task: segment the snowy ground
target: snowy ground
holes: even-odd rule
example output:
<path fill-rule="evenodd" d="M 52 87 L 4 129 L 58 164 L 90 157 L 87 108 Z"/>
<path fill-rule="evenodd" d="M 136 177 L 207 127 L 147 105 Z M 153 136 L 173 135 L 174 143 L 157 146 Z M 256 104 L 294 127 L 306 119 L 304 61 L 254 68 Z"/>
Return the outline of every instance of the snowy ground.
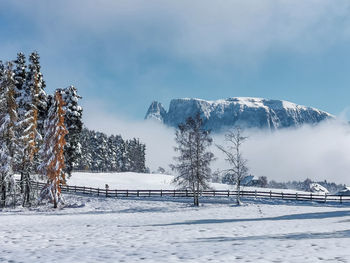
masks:
<path fill-rule="evenodd" d="M 0 262 L 211 262 L 350 262 L 350 207 L 312 203 L 250 200 L 239 208 L 231 204 L 232 200 L 222 199 L 204 199 L 203 205 L 198 208 L 190 206 L 191 199 L 165 199 L 161 201 L 154 200 L 122 199 L 75 196 L 66 195 L 66 207 L 55 211 L 45 206 L 30 210 L 20 208 L 0 212 Z"/>
<path fill-rule="evenodd" d="M 225 198 L 202 198 L 200 208 L 193 207 L 191 198 L 133 198 L 123 199 L 66 195 L 66 205 L 54 211 L 51 204 L 29 209 L 23 208 L 0 210 L 0 262 L 159 262 L 316 262 L 350 262 L 350 206 L 335 204 L 324 204 L 275 200 L 245 200 L 244 205 L 239 207 L 233 205 L 234 200 Z M 106 182 L 113 189 L 175 189 L 171 183 L 173 176 L 154 174 L 118 173 L 110 174 L 76 173 L 68 180 L 68 184 L 104 188 Z M 226 185 L 212 184 L 215 189 L 233 189 Z"/>

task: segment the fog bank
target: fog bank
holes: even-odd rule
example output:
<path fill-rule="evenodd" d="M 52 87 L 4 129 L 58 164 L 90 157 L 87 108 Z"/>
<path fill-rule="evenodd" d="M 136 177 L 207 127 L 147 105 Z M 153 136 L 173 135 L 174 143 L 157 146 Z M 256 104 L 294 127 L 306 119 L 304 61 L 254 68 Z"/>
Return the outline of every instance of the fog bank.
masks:
<path fill-rule="evenodd" d="M 316 126 L 305 126 L 298 128 L 285 129 L 276 131 L 248 130 L 244 131 L 248 138 L 242 148 L 244 156 L 248 161 L 250 173 L 257 176 L 266 176 L 270 180 L 284 181 L 291 180 L 303 180 L 307 178 L 314 180 L 325 180 L 350 184 L 350 126 L 340 121 L 324 122 Z M 146 158 L 148 166 L 153 172 L 160 166 L 168 170 L 175 154 L 174 149 L 174 130 L 154 121 L 131 121 L 100 111 L 90 111 L 88 106 L 84 111 L 86 127 L 109 134 L 120 134 L 125 138 L 137 137 L 146 144 L 147 154 Z M 223 155 L 214 145 L 210 148 L 218 159 L 212 165 L 213 171 L 227 168 Z M 224 144 L 224 134 L 214 134 L 213 138 L 215 144 Z M 95 103 L 94 109 L 98 108 Z"/>

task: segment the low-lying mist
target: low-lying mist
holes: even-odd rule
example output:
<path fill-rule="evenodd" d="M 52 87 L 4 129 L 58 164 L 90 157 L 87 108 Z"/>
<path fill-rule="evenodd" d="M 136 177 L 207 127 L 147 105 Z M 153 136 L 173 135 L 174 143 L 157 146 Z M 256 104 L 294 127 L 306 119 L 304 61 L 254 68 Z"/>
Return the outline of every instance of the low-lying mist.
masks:
<path fill-rule="evenodd" d="M 344 122 L 338 121 L 332 121 L 313 126 L 305 126 L 298 128 L 283 129 L 277 131 L 249 130 L 243 131 L 248 138 L 242 148 L 244 156 L 248 161 L 250 173 L 257 176 L 265 176 L 270 180 L 282 181 L 311 179 L 317 181 L 325 180 L 340 183 L 350 184 L 350 126 Z M 129 121 L 104 112 L 90 111 L 87 107 L 84 113 L 86 126 L 91 129 L 104 132 L 108 134 L 120 134 L 125 138 L 137 137 L 146 144 L 147 152 L 147 166 L 153 171 L 157 170 L 160 166 L 169 171 L 169 164 L 173 162 L 173 158 L 176 154 L 173 149 L 174 145 L 174 130 L 154 121 Z M 224 144 L 224 134 L 213 134 L 214 143 L 211 149 L 217 159 L 212 165 L 212 171 L 228 168 L 223 155 L 214 144 Z"/>

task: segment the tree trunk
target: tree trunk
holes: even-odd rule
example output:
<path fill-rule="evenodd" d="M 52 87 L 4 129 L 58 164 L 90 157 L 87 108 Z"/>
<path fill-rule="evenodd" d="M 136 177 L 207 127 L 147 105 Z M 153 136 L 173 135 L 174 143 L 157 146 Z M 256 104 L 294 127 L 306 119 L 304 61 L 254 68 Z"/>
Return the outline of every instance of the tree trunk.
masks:
<path fill-rule="evenodd" d="M 30 204 L 30 179 L 29 174 L 26 173 L 24 176 L 24 195 L 23 202 L 22 206 L 24 206 L 28 204 Z"/>
<path fill-rule="evenodd" d="M 4 181 L 2 180 L 1 190 L 1 194 L 0 207 L 5 207 L 6 203 L 6 186 Z"/>
<path fill-rule="evenodd" d="M 196 206 L 196 191 L 194 181 L 192 184 L 192 188 L 193 196 L 194 206 Z"/>
<path fill-rule="evenodd" d="M 20 187 L 21 195 L 23 193 L 24 189 L 23 185 L 24 183 L 23 184 L 24 176 L 23 171 L 21 171 L 20 183 Z"/>
<path fill-rule="evenodd" d="M 197 189 L 196 202 L 196 206 L 199 206 L 199 182 L 197 182 Z"/>
<path fill-rule="evenodd" d="M 238 182 L 237 184 L 237 188 L 236 191 L 237 189 L 236 201 L 237 205 L 241 205 L 240 194 L 240 182 Z"/>

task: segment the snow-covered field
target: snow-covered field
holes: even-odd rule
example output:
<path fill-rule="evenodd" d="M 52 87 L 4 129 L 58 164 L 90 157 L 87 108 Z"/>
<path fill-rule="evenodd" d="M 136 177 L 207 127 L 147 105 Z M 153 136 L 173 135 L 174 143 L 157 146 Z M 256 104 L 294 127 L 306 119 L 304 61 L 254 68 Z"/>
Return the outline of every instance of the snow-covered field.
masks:
<path fill-rule="evenodd" d="M 0 262 L 210 262 L 350 262 L 350 207 L 276 201 L 272 203 L 252 200 L 239 207 L 232 205 L 230 200 L 207 199 L 199 208 L 191 207 L 191 199 L 157 201 L 153 200 L 121 199 L 75 196 L 66 195 L 66 207 L 55 211 L 45 206 L 31 210 L 22 209 L 2 211 L 0 218 Z"/>
<path fill-rule="evenodd" d="M 275 200 L 246 199 L 243 206 L 234 206 L 234 199 L 220 198 L 202 198 L 200 208 L 193 207 L 191 198 L 144 198 L 113 198 L 93 197 L 65 194 L 66 205 L 55 211 L 50 204 L 32 208 L 8 208 L 0 212 L 0 262 L 158 262 L 314 262 L 350 262 L 350 206 L 335 204 L 324 204 Z M 72 185 L 76 184 L 103 188 L 106 182 L 111 188 L 126 189 L 172 189 L 176 186 L 171 185 L 172 176 L 128 173 L 122 174 L 89 174 L 77 173 L 67 182 Z M 227 185 L 214 184 L 216 189 L 227 189 Z"/>
<path fill-rule="evenodd" d="M 105 189 L 105 184 L 109 184 L 109 189 L 149 190 L 156 190 L 165 189 L 169 190 L 176 189 L 176 185 L 172 184 L 173 176 L 170 175 L 160 174 L 132 173 L 134 172 L 116 173 L 91 173 L 77 172 L 72 174 L 72 177 L 66 181 L 68 185 L 73 185 L 100 188 Z M 274 189 L 251 187 L 243 187 L 242 190 L 248 190 L 269 191 L 289 193 L 305 193 L 301 191 L 292 190 L 288 189 Z M 219 183 L 211 183 L 211 188 L 218 190 L 235 190 L 235 187 L 232 185 L 223 184 Z"/>

